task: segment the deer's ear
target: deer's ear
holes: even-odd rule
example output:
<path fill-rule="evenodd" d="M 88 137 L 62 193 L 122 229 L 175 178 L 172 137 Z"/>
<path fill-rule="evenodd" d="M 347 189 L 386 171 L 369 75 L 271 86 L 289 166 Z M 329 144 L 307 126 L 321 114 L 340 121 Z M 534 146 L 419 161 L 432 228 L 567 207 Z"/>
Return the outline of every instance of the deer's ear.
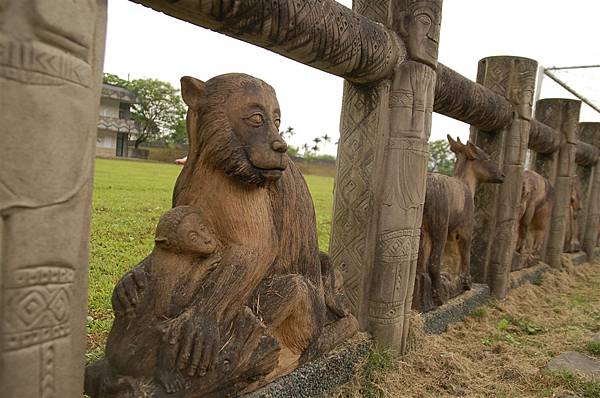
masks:
<path fill-rule="evenodd" d="M 206 89 L 206 85 L 203 81 L 189 76 L 185 76 L 180 79 L 181 85 L 181 92 L 183 100 L 187 104 L 189 108 L 195 111 L 199 110 L 202 104 L 202 98 L 204 93 Z"/>
<path fill-rule="evenodd" d="M 467 144 L 465 150 L 465 154 L 469 160 L 475 160 L 479 158 L 478 156 L 478 152 L 476 146 L 471 143 L 472 142 L 467 142 Z"/>
<path fill-rule="evenodd" d="M 457 153 L 461 152 L 463 150 L 464 146 L 460 141 L 460 138 L 458 142 L 456 141 L 448 134 L 447 137 L 447 139 L 449 143 L 450 148 L 452 152 Z"/>

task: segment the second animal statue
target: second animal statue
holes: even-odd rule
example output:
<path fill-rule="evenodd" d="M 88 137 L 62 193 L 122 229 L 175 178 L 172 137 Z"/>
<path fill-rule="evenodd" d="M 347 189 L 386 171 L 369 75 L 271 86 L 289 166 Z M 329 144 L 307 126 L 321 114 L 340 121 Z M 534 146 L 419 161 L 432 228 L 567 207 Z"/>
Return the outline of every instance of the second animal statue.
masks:
<path fill-rule="evenodd" d="M 475 189 L 478 183 L 503 183 L 504 175 L 494 161 L 482 149 L 471 143 L 463 144 L 459 138 L 456 142 L 448 135 L 449 148 L 457 155 L 453 177 L 435 173 L 428 173 L 417 269 L 413 299 L 413 309 L 422 312 L 426 312 L 446 302 L 471 287 L 470 268 L 470 251 L 473 227 Z M 444 253 L 450 243 L 456 244 L 457 251 L 444 260 Z"/>
<path fill-rule="evenodd" d="M 554 189 L 549 181 L 544 177 L 532 170 L 524 170 L 523 175 L 520 205 L 520 214 L 518 234 L 515 257 L 512 266 L 513 271 L 533 265 L 540 259 L 546 237 L 551 215 L 555 200 Z"/>

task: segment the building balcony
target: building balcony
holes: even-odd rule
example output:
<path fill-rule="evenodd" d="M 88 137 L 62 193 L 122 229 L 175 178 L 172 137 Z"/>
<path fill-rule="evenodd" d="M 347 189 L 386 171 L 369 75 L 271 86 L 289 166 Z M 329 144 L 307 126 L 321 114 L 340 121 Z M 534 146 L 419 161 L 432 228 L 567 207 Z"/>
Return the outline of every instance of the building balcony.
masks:
<path fill-rule="evenodd" d="M 140 133 L 134 121 L 130 120 L 112 117 L 100 115 L 98 121 L 98 129 L 101 129 L 110 131 L 126 133 L 135 134 Z"/>

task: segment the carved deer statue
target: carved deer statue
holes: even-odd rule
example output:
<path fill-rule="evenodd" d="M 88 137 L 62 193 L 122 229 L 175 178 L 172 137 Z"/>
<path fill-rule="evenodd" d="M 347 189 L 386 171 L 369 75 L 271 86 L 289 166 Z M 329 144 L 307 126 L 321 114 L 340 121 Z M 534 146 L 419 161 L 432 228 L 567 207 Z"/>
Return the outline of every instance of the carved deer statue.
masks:
<path fill-rule="evenodd" d="M 447 136 L 450 148 L 456 155 L 454 175 L 451 177 L 435 173 L 428 173 L 416 279 L 413 297 L 413 309 L 424 312 L 442 304 L 451 298 L 470 288 L 471 284 L 470 273 L 470 251 L 473 227 L 474 207 L 474 193 L 478 183 L 503 183 L 504 175 L 494 161 L 481 149 L 469 142 L 465 145 L 460 140 L 456 141 Z M 449 239 L 456 242 L 458 250 L 455 260 L 458 264 L 458 269 L 442 275 L 442 262 L 446 244 Z"/>
<path fill-rule="evenodd" d="M 525 170 L 523 174 L 521 199 L 520 200 L 520 215 L 518 235 L 516 250 L 519 255 L 516 256 L 516 261 L 513 261 L 512 270 L 517 270 L 530 265 L 539 257 L 539 252 L 545 240 L 546 228 L 549 224 L 551 215 L 555 200 L 554 189 L 548 180 L 539 174 L 531 170 Z"/>
<path fill-rule="evenodd" d="M 564 252 L 571 253 L 578 252 L 581 248 L 579 228 L 579 215 L 582 209 L 582 201 L 581 184 L 577 178 L 574 178 L 571 185 L 571 193 L 568 211 L 567 213 L 565 237 L 564 244 Z"/>

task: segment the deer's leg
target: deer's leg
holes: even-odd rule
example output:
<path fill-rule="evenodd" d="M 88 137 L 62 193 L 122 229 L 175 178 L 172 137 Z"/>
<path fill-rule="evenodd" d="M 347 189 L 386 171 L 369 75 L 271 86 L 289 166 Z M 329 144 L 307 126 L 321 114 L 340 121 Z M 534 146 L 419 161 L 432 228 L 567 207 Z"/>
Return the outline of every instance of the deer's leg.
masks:
<path fill-rule="evenodd" d="M 427 267 L 431 252 L 431 239 L 426 231 L 422 230 L 420 239 L 414 290 L 413 291 L 413 301 L 412 308 L 417 311 L 424 312 L 434 307 L 432 296 L 432 288 L 431 279 Z"/>
<path fill-rule="evenodd" d="M 539 256 L 539 252 L 544 242 L 545 236 L 546 225 L 549 223 L 552 211 L 553 206 L 553 202 L 549 201 L 546 201 L 543 206 L 536 210 L 534 214 L 531 219 L 530 224 L 532 229 L 533 235 L 533 241 L 531 249 L 531 254 L 534 255 Z"/>
<path fill-rule="evenodd" d="M 441 277 L 441 264 L 447 239 L 448 229 L 448 221 L 446 217 L 444 224 L 442 225 L 438 225 L 430 231 L 431 253 L 427 266 L 428 273 L 431 279 L 432 289 L 432 295 L 433 301 L 436 305 L 440 305 L 447 301 L 447 288 L 443 285 Z"/>
<path fill-rule="evenodd" d="M 470 225 L 460 229 L 458 233 L 458 242 L 460 257 L 460 279 L 463 290 L 469 290 L 471 287 L 470 264 L 470 257 L 472 238 L 472 225 Z"/>

